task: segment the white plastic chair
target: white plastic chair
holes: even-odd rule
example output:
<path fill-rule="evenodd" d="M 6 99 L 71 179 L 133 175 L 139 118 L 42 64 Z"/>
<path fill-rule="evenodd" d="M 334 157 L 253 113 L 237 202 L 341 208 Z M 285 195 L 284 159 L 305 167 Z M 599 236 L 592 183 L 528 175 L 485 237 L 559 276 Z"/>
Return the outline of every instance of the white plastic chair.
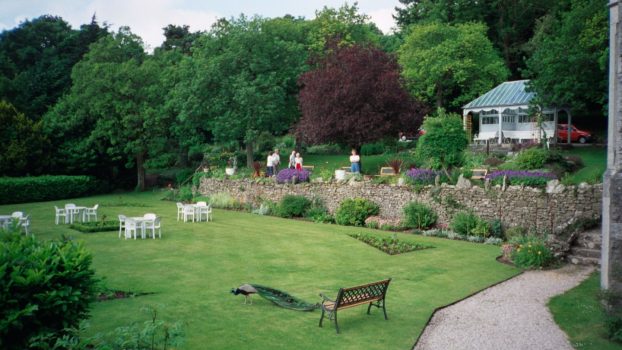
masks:
<path fill-rule="evenodd" d="M 97 215 L 98 205 L 97 203 L 94 207 L 90 208 L 86 208 L 85 212 L 86 220 L 89 221 L 91 216 L 94 216 L 96 222 L 97 220 Z"/>
<path fill-rule="evenodd" d="M 151 229 L 151 234 L 153 239 L 155 239 L 155 232 L 157 228 L 159 232 L 159 236 L 161 239 L 161 228 L 160 219 L 159 217 L 155 217 L 155 215 L 156 214 L 152 214 L 151 215 L 154 215 L 154 219 L 148 218 L 150 219 L 146 221 L 145 220 L 143 229 L 146 231 Z M 150 215 L 150 214 L 145 215 L 147 219 L 147 215 Z"/>
<path fill-rule="evenodd" d="M 195 219 L 195 209 L 194 207 L 190 205 L 187 205 L 183 207 L 183 214 L 184 222 L 187 222 L 189 216 L 192 216 L 192 220 L 194 223 Z"/>
<path fill-rule="evenodd" d="M 25 216 L 21 216 L 19 219 L 19 224 L 24 231 L 27 236 L 29 234 L 28 229 L 30 225 L 30 222 L 29 215 Z"/>
<path fill-rule="evenodd" d="M 184 211 L 184 207 L 183 203 L 179 202 L 176 203 L 177 207 L 177 221 L 179 221 L 183 216 Z"/>
<path fill-rule="evenodd" d="M 23 212 L 19 211 L 18 211 L 11 213 L 11 217 L 17 219 L 21 219 L 23 216 Z"/>
<path fill-rule="evenodd" d="M 136 239 L 138 225 L 136 221 L 128 218 L 126 218 L 125 225 L 125 239 L 131 238 L 133 232 L 133 238 Z"/>
<path fill-rule="evenodd" d="M 119 221 L 119 238 L 121 238 L 122 231 L 125 229 L 125 226 L 127 218 L 125 215 L 118 215 Z M 127 240 L 127 237 L 126 238 Z"/>
<path fill-rule="evenodd" d="M 206 221 L 209 221 L 209 216 L 210 208 L 207 204 L 206 202 L 202 201 L 201 202 L 197 202 L 196 206 L 196 210 L 198 217 L 197 221 L 201 222 L 202 220 L 203 215 L 204 213 L 206 217 Z"/>
<path fill-rule="evenodd" d="M 74 222 L 75 218 L 79 213 L 79 210 L 76 209 L 76 205 L 72 203 L 69 203 L 65 205 L 65 210 L 70 224 Z"/>
<path fill-rule="evenodd" d="M 60 218 L 63 217 L 63 222 L 66 223 L 67 223 L 67 219 L 66 210 L 63 208 L 59 208 L 56 206 L 54 206 L 55 210 L 55 224 L 58 225 L 60 221 Z"/>

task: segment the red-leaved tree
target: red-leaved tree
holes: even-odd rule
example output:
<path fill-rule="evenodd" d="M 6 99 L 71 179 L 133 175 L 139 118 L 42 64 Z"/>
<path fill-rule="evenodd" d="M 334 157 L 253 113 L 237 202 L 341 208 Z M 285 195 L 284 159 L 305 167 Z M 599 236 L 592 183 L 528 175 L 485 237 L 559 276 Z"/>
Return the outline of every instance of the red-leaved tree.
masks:
<path fill-rule="evenodd" d="M 359 149 L 362 144 L 375 141 L 388 136 L 398 137 L 398 132 L 414 133 L 420 126 L 427 109 L 423 104 L 413 99 L 405 88 L 399 73 L 400 68 L 395 59 L 379 49 L 372 47 L 355 46 L 336 48 L 315 64 L 316 68 L 301 75 L 299 82 L 301 89 L 299 96 L 299 103 L 302 115 L 295 132 L 300 140 L 312 144 L 334 142 L 343 144 Z"/>

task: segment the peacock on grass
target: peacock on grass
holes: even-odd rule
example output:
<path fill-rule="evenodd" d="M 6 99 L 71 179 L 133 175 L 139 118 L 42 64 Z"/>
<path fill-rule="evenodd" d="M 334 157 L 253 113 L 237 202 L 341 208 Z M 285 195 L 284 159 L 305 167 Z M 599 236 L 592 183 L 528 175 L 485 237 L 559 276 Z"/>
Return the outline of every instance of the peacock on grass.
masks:
<path fill-rule="evenodd" d="M 253 294 L 257 294 L 281 307 L 298 311 L 312 311 L 320 307 L 320 303 L 311 304 L 293 296 L 286 292 L 273 288 L 261 285 L 253 284 L 244 284 L 239 287 L 231 290 L 232 294 L 237 295 L 241 294 L 245 296 L 245 305 L 247 302 Z M 252 304 L 252 299 L 249 303 Z"/>

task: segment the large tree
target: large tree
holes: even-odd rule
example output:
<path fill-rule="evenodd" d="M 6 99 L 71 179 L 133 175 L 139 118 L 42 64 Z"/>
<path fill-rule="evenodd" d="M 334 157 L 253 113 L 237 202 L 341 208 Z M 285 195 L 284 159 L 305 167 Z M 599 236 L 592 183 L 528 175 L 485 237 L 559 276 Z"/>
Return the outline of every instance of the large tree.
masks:
<path fill-rule="evenodd" d="M 430 23 L 413 26 L 399 51 L 399 61 L 403 68 L 403 74 L 407 81 L 410 91 L 417 97 L 439 107 L 443 107 L 454 110 L 485 92 L 506 79 L 509 73 L 503 62 L 486 36 L 486 26 L 480 23 L 472 23 L 453 25 L 438 23 Z"/>
<path fill-rule="evenodd" d="M 568 2 L 566 6 L 561 6 L 553 13 L 540 20 L 534 37 L 529 44 L 532 54 L 527 63 L 526 77 L 531 78 L 531 86 L 538 94 L 545 104 L 570 106 L 575 114 L 602 115 L 607 95 L 607 83 L 606 74 L 608 67 L 608 11 L 601 0 L 573 0 Z"/>
<path fill-rule="evenodd" d="M 375 47 L 354 46 L 337 48 L 317 63 L 317 68 L 303 74 L 298 80 L 302 87 L 299 97 L 299 101 L 302 117 L 296 129 L 297 136 L 309 143 L 337 142 L 358 148 L 364 143 L 373 141 L 389 136 L 397 137 L 400 131 L 414 131 L 418 129 L 425 113 L 425 107 L 411 97 L 405 88 L 401 78 L 398 64 L 393 57 Z"/>
<path fill-rule="evenodd" d="M 113 161 L 124 161 L 127 167 L 135 166 L 137 170 L 137 187 L 144 189 L 145 162 L 151 157 L 164 150 L 167 143 L 167 135 L 170 115 L 161 112 L 165 91 L 161 88 L 160 73 L 164 69 L 163 62 L 145 55 L 141 39 L 123 27 L 115 35 L 105 37 L 92 46 L 91 51 L 75 67 L 72 74 L 73 85 L 69 94 L 64 97 L 46 117 L 46 126 L 52 135 L 56 135 L 56 142 L 60 154 L 66 156 L 71 162 L 73 167 L 96 167 L 107 159 Z"/>
<path fill-rule="evenodd" d="M 108 33 L 106 26 L 100 26 L 94 16 L 89 24 L 82 25 L 80 30 L 74 30 L 60 17 L 45 15 L 32 20 L 23 22 L 16 28 L 0 33 L 0 99 L 4 99 L 10 102 L 20 111 L 33 120 L 39 120 L 42 116 L 71 86 L 71 80 L 70 76 L 73 65 L 78 62 L 88 50 L 89 45 Z"/>
<path fill-rule="evenodd" d="M 173 96 L 173 104 L 180 106 L 179 116 L 186 127 L 180 127 L 184 134 L 191 132 L 196 140 L 198 135 L 191 130 L 204 130 L 217 142 L 236 142 L 247 150 L 247 166 L 251 166 L 254 159 L 254 144 L 260 132 L 265 131 L 275 134 L 285 133 L 298 118 L 296 95 L 298 90 L 296 79 L 305 68 L 307 54 L 304 43 L 299 41 L 306 37 L 298 34 L 297 26 L 303 24 L 301 20 L 290 17 L 273 20 L 257 18 L 248 19 L 243 16 L 237 19 L 221 20 L 195 43 L 192 59 L 183 63 L 183 73 L 189 80 L 179 85 Z"/>
<path fill-rule="evenodd" d="M 407 0 L 399 0 L 402 6 L 396 8 L 395 18 L 402 31 L 408 32 L 408 27 L 414 24 L 423 24 L 432 22 L 454 24 L 474 22 L 485 22 L 488 28 L 488 36 L 495 46 L 501 53 L 506 65 L 510 70 L 513 78 L 519 78 L 522 70 L 525 66 L 525 58 L 527 54 L 525 45 L 533 35 L 536 21 L 561 3 L 568 0 L 557 1 L 543 0 Z"/>

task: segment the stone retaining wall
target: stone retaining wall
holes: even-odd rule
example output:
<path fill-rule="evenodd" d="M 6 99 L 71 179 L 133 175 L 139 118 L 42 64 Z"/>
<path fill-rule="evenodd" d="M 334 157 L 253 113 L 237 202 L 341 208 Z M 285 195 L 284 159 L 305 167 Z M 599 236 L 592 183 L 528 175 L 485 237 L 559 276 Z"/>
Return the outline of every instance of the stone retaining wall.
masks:
<path fill-rule="evenodd" d="M 258 183 L 251 179 L 239 180 L 222 180 L 203 178 L 197 191 L 206 196 L 224 191 L 243 202 L 258 204 L 263 200 L 279 201 L 282 197 L 288 194 L 302 195 L 309 198 L 321 198 L 332 213 L 343 199 L 359 197 L 370 199 L 380 205 L 382 218 L 401 218 L 403 206 L 409 202 L 415 200 L 433 207 L 439 216 L 439 223 L 448 225 L 455 212 L 470 209 L 483 218 L 488 219 L 498 218 L 507 226 L 533 227 L 540 231 L 557 232 L 578 218 L 593 219 L 600 217 L 601 211 L 602 184 L 593 185 L 567 186 L 554 184 L 546 190 L 512 185 L 503 190 L 499 185 L 487 189 L 475 186 L 455 186 L 444 184 L 416 189 L 409 186 L 384 185 L 374 184 L 368 181 L 344 183 L 312 183 L 294 184 Z"/>

